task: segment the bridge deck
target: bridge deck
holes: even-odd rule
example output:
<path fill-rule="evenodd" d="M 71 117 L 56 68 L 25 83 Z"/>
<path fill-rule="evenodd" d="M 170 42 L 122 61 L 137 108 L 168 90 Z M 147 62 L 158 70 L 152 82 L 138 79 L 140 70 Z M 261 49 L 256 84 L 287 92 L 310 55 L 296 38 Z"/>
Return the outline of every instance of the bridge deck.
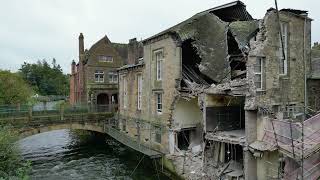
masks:
<path fill-rule="evenodd" d="M 132 138 L 122 132 L 119 131 L 111 127 L 107 126 L 105 129 L 106 133 L 121 143 L 129 147 L 146 155 L 150 157 L 151 158 L 159 158 L 161 157 L 161 153 L 157 151 L 155 151 L 145 145 L 142 144 L 136 141 Z"/>
<path fill-rule="evenodd" d="M 64 127 L 68 127 L 72 128 L 72 124 L 80 124 L 84 126 L 90 124 L 98 125 L 101 130 L 99 132 L 103 132 L 109 135 L 121 143 L 152 158 L 158 158 L 162 156 L 162 153 L 154 150 L 145 144 L 140 143 L 140 141 L 130 136 L 114 127 L 114 124 L 110 124 L 109 120 L 118 121 L 113 117 L 113 113 L 109 112 L 76 112 L 66 113 L 55 111 L 56 112 L 44 113 L 33 113 L 30 117 L 30 114 L 21 114 L 13 116 L 0 116 L 0 123 L 10 124 L 21 133 L 29 132 L 33 131 L 36 133 L 46 132 L 44 131 L 49 129 L 44 127 L 57 126 Z M 35 134 L 32 133 L 28 135 Z M 60 126 L 65 125 L 67 126 Z"/>

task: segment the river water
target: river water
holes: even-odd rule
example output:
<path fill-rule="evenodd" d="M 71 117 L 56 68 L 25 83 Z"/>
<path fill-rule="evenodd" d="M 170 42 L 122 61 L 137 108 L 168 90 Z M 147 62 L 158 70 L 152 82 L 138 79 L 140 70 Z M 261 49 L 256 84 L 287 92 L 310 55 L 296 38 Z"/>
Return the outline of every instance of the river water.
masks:
<path fill-rule="evenodd" d="M 109 138 L 101 134 L 89 134 L 81 132 L 76 132 L 68 130 L 58 130 L 39 134 L 20 140 L 19 144 L 23 158 L 32 162 L 32 166 L 31 179 L 40 180 L 72 180 L 119 179 L 127 180 L 132 179 L 142 180 L 147 179 L 149 180 L 158 179 L 169 179 L 162 174 L 158 173 L 155 169 L 160 167 L 151 160 L 139 153 L 122 145 L 109 137 Z M 143 156 L 143 159 L 138 167 L 136 166 Z"/>

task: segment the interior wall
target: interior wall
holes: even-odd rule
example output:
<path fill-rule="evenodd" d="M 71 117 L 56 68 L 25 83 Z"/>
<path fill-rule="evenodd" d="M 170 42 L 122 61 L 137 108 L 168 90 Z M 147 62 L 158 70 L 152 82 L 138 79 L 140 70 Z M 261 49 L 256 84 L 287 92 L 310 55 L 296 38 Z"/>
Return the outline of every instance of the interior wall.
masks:
<path fill-rule="evenodd" d="M 196 127 L 196 125 L 200 123 L 202 118 L 202 113 L 199 106 L 198 105 L 198 98 L 193 98 L 189 100 L 189 101 L 182 98 L 180 98 L 177 103 L 173 112 L 173 114 L 174 126 L 177 128 L 185 128 Z"/>

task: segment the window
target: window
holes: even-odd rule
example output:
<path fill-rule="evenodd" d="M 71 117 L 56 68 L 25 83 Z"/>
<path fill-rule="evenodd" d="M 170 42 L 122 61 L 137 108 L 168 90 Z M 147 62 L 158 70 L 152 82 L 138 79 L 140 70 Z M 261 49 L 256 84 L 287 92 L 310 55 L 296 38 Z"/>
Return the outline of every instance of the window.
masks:
<path fill-rule="evenodd" d="M 288 104 L 290 105 L 286 105 L 283 112 L 283 114 L 284 112 L 283 117 L 287 119 L 288 118 L 296 118 L 300 115 L 303 115 L 303 107 L 301 106 L 296 105 L 298 104 Z"/>
<path fill-rule="evenodd" d="M 156 66 L 156 78 L 158 81 L 162 80 L 162 76 L 163 72 L 162 67 L 163 69 L 163 52 L 164 51 L 160 50 L 155 52 Z"/>
<path fill-rule="evenodd" d="M 113 57 L 111 56 L 99 55 L 98 58 L 99 62 L 113 62 Z"/>
<path fill-rule="evenodd" d="M 140 74 L 138 74 L 137 78 L 138 84 L 138 88 L 137 92 L 138 90 L 137 102 L 137 106 L 138 110 L 141 110 L 142 98 L 142 81 L 143 83 L 142 79 L 142 75 Z"/>
<path fill-rule="evenodd" d="M 288 55 L 287 51 L 288 41 L 288 24 L 283 22 L 281 22 L 280 25 L 282 41 L 282 44 L 281 42 L 281 38 L 279 38 L 280 48 L 279 47 L 280 55 L 280 61 L 279 72 L 281 75 L 285 75 L 287 74 L 288 62 Z"/>
<path fill-rule="evenodd" d="M 264 70 L 265 72 L 264 68 L 265 58 L 263 57 L 257 57 L 256 60 L 256 62 L 254 66 L 254 82 L 257 90 L 263 90 L 264 88 Z"/>
<path fill-rule="evenodd" d="M 126 108 L 127 106 L 127 78 L 125 77 L 123 77 L 123 107 Z"/>
<path fill-rule="evenodd" d="M 125 131 L 126 131 L 127 127 L 126 129 L 126 119 L 122 119 L 122 130 Z"/>
<path fill-rule="evenodd" d="M 156 108 L 157 112 L 157 113 L 161 114 L 162 112 L 162 93 L 156 93 L 156 101 L 157 105 L 156 103 L 157 109 Z"/>
<path fill-rule="evenodd" d="M 155 127 L 155 142 L 160 143 L 161 143 L 161 128 L 156 126 Z"/>
<path fill-rule="evenodd" d="M 118 74 L 114 72 L 110 72 L 109 75 L 109 82 L 112 83 L 117 83 L 118 81 Z"/>
<path fill-rule="evenodd" d="M 95 82 L 104 82 L 104 72 L 99 70 L 96 70 L 95 73 Z"/>

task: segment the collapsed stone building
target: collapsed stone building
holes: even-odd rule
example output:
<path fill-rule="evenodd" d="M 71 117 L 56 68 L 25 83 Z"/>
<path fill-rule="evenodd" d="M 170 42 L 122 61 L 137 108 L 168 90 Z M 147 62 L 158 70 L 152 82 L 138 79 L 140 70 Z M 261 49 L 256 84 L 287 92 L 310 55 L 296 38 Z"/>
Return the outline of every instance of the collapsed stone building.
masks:
<path fill-rule="evenodd" d="M 263 19 L 256 20 L 247 12 L 244 4 L 240 1 L 236 1 L 201 12 L 184 21 L 141 42 L 135 42 L 143 45 L 143 55 L 137 52 L 141 48 L 132 48 L 133 59 L 126 65 L 118 69 L 119 75 L 119 129 L 137 141 L 139 145 L 147 147 L 165 155 L 162 160 L 167 168 L 188 179 L 217 179 L 221 178 L 264 179 L 289 179 L 296 178 L 315 179 L 320 177 L 319 154 L 319 115 L 306 120 L 307 99 L 306 82 L 311 72 L 311 20 L 306 11 L 291 9 L 276 10 L 272 8 L 267 11 Z M 308 129 L 304 134 L 304 127 Z"/>
<path fill-rule="evenodd" d="M 109 40 L 106 35 L 88 49 L 90 50 L 84 49 L 84 37 L 82 33 L 79 34 L 79 60 L 77 64 L 74 60 L 71 65 L 70 86 L 70 104 L 75 105 L 80 105 L 80 104 L 98 107 L 96 105 L 100 106 L 102 109 L 109 108 L 113 105 L 117 108 L 118 100 L 118 74 L 116 70 L 123 65 L 127 60 L 128 44 L 114 43 Z"/>

